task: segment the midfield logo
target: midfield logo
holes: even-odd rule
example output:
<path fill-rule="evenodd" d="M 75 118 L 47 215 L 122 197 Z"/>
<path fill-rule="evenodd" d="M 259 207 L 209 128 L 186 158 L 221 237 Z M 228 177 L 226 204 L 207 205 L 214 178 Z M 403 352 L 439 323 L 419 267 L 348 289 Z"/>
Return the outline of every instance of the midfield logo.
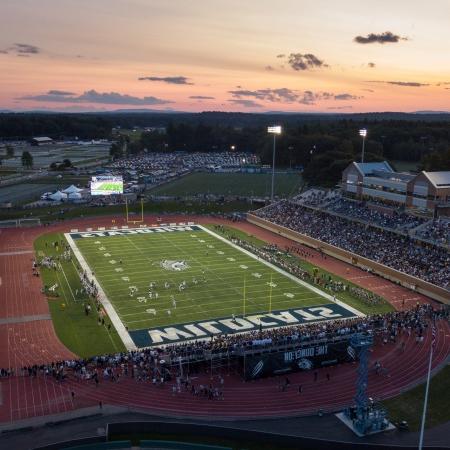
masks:
<path fill-rule="evenodd" d="M 187 269 L 190 267 L 186 262 L 186 261 L 167 260 L 163 260 L 162 262 L 161 260 L 160 266 L 166 270 L 173 271 L 182 271 Z"/>
<path fill-rule="evenodd" d="M 140 348 L 200 339 L 206 339 L 215 335 L 226 334 L 233 334 L 252 331 L 260 328 L 267 329 L 324 321 L 342 319 L 356 316 L 355 314 L 342 306 L 333 303 L 324 305 L 307 307 L 299 309 L 280 310 L 269 313 L 254 314 L 243 317 L 228 318 L 181 324 L 172 326 L 149 329 L 134 330 L 129 332 L 136 346 Z"/>

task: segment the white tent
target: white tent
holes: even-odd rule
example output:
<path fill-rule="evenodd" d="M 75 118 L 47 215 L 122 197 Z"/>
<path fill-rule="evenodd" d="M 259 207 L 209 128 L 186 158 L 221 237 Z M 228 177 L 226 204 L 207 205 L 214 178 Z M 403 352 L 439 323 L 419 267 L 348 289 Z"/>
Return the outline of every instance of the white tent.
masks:
<path fill-rule="evenodd" d="M 56 201 L 60 201 L 66 199 L 67 199 L 67 194 L 64 193 L 60 191 L 58 191 L 53 194 L 49 196 L 48 195 L 48 199 Z"/>
<path fill-rule="evenodd" d="M 61 192 L 68 194 L 77 193 L 83 190 L 83 189 L 78 188 L 74 185 L 73 184 Z"/>
<path fill-rule="evenodd" d="M 68 194 L 68 199 L 72 200 L 81 199 L 82 197 L 82 195 L 78 192 L 75 192 Z"/>

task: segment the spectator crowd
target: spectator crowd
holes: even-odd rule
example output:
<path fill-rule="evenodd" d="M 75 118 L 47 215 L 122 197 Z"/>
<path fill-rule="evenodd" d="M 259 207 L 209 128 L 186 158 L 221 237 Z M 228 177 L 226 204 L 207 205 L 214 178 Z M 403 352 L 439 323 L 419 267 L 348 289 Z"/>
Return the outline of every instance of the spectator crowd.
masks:
<path fill-rule="evenodd" d="M 367 203 L 340 198 L 337 201 L 332 203 L 325 209 L 328 211 L 355 219 L 382 227 L 395 230 L 401 230 L 405 231 L 409 229 L 414 228 L 426 222 L 429 219 L 414 216 L 409 214 L 392 209 L 392 213 L 388 214 L 379 210 L 371 208 Z"/>
<path fill-rule="evenodd" d="M 425 225 L 415 232 L 415 236 L 419 238 L 434 242 L 439 245 L 450 246 L 450 219 L 438 219 L 430 222 Z"/>
<path fill-rule="evenodd" d="M 256 211 L 256 215 L 262 218 L 327 243 L 354 253 L 444 288 L 450 291 L 450 252 L 445 248 L 427 244 L 394 232 L 373 227 L 338 216 L 331 215 L 323 211 L 314 210 L 288 201 L 282 201 Z"/>
<path fill-rule="evenodd" d="M 244 351 L 259 350 L 263 348 L 275 348 L 280 346 L 308 344 L 321 341 L 330 341 L 359 332 L 369 333 L 376 337 L 380 344 L 395 343 L 402 334 L 412 335 L 417 343 L 421 342 L 430 323 L 448 319 L 448 309 L 443 308 L 436 310 L 429 304 L 417 305 L 413 309 L 369 316 L 321 322 L 228 335 L 217 335 L 208 339 L 156 348 L 143 349 L 75 360 L 57 361 L 47 364 L 22 367 L 17 373 L 12 369 L 0 369 L 0 377 L 6 377 L 16 375 L 35 377 L 40 376 L 50 376 L 61 382 L 70 375 L 81 381 L 92 382 L 97 386 L 103 381 L 118 382 L 124 377 L 130 377 L 138 381 L 146 381 L 158 386 L 172 380 L 176 380 L 176 386 L 182 386 L 196 395 L 202 395 L 211 398 L 221 398 L 221 391 L 212 386 L 193 386 L 183 374 L 189 371 L 186 364 L 191 363 L 192 372 L 208 369 L 212 355 L 227 353 L 232 357 L 240 355 Z M 185 370 L 180 369 L 183 363 Z M 179 387 L 173 393 L 179 392 Z"/>

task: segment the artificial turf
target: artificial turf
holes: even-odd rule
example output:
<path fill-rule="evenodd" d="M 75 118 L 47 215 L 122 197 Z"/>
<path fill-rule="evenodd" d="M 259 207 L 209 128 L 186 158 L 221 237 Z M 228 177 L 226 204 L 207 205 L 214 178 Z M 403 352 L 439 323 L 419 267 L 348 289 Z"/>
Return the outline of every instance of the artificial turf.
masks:
<path fill-rule="evenodd" d="M 87 295 L 81 293 L 81 283 L 75 261 L 64 261 L 61 257 L 63 253 L 63 246 L 54 247 L 51 243 L 64 241 L 64 235 L 59 233 L 41 235 L 34 243 L 37 259 L 41 260 L 45 257 L 60 257 L 59 266 L 57 270 L 41 267 L 40 271 L 43 285 L 49 287 L 57 284 L 55 291 L 48 298 L 50 312 L 56 333 L 65 346 L 77 355 L 84 357 L 125 350 L 124 345 L 113 327 L 108 328 L 109 321 L 107 317 L 104 325 L 99 325 L 94 303 Z M 91 303 L 91 312 L 87 317 L 84 307 L 86 303 Z"/>
<path fill-rule="evenodd" d="M 202 320 L 256 313 L 331 303 L 327 299 L 203 230 L 189 231 L 82 238 L 74 240 L 124 325 L 130 330 L 149 328 Z M 164 261 L 183 262 L 187 266 L 183 271 L 164 268 Z M 188 287 L 180 292 L 179 286 L 184 280 Z M 149 297 L 149 291 L 158 293 L 158 299 Z M 148 288 L 151 282 L 157 285 L 152 289 Z M 177 303 L 174 308 L 173 297 Z M 171 287 L 165 287 L 166 281 Z M 133 286 L 136 290 L 130 293 Z"/>

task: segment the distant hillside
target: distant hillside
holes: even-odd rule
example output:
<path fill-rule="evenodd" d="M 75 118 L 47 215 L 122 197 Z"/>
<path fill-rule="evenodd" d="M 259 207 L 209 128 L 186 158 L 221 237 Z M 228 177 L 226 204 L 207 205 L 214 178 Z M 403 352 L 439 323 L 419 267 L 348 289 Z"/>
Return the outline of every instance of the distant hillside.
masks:
<path fill-rule="evenodd" d="M 144 127 L 163 127 L 171 123 L 184 123 L 190 125 L 196 125 L 221 126 L 239 128 L 261 128 L 271 124 L 278 123 L 287 126 L 295 126 L 299 124 L 342 123 L 365 126 L 382 122 L 388 122 L 390 126 L 400 126 L 408 122 L 439 123 L 448 123 L 450 119 L 450 113 L 428 111 L 426 112 L 410 113 L 392 112 L 349 114 L 340 113 L 336 114 L 262 113 L 258 114 L 254 113 L 220 112 L 212 111 L 197 113 L 191 113 L 172 111 L 157 112 L 137 109 L 108 112 L 74 113 L 64 113 L 44 112 L 16 113 L 6 112 L 0 113 L 0 138 L 13 139 L 25 139 L 38 135 L 46 135 L 56 138 L 64 136 L 77 136 L 81 138 L 95 138 L 110 137 L 112 127 L 119 126 L 123 128 Z"/>

